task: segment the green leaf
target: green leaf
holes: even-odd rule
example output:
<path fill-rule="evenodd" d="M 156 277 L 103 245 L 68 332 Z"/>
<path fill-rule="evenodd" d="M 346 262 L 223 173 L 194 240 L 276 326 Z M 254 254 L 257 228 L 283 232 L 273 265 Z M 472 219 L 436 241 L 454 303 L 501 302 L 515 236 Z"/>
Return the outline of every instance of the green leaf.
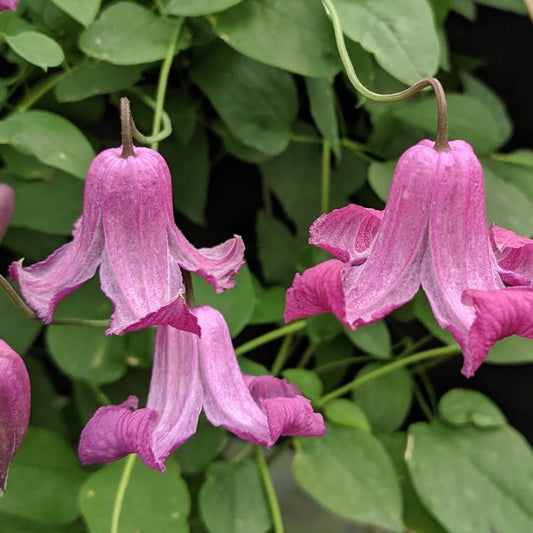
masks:
<path fill-rule="evenodd" d="M 322 136 L 325 140 L 329 142 L 336 157 L 340 159 L 341 153 L 338 126 L 335 106 L 336 102 L 332 79 L 306 77 L 305 80 L 307 92 L 310 103 L 311 114 L 316 125 Z"/>
<path fill-rule="evenodd" d="M 343 330 L 346 335 L 355 346 L 365 353 L 369 354 L 381 359 L 385 359 L 390 357 L 392 352 L 391 338 L 386 323 L 382 320 L 360 327 L 354 331 L 344 328 Z"/>
<path fill-rule="evenodd" d="M 374 192 L 381 200 L 385 202 L 387 201 L 395 167 L 396 167 L 397 161 L 386 161 L 384 162 L 372 161 L 369 167 L 368 180 L 371 187 Z"/>
<path fill-rule="evenodd" d="M 448 531 L 470 531 L 478 533 L 509 533 L 533 531 L 533 457 L 531 449 L 523 437 L 510 427 L 504 426 L 494 430 L 480 429 L 470 426 L 458 429 L 449 428 L 437 423 L 431 424 L 419 423 L 410 427 L 408 444 L 405 455 L 411 479 L 418 495 L 425 506 Z"/>
<path fill-rule="evenodd" d="M 289 142 L 290 129 L 297 112 L 298 104 L 296 88 L 293 78 L 287 73 L 252 60 L 234 51 L 228 47 L 219 45 L 210 49 L 209 53 L 205 53 L 191 70 L 191 78 L 207 96 L 234 136 L 245 145 L 270 155 L 278 154 L 286 148 Z"/>
<path fill-rule="evenodd" d="M 289 3 L 276 0 L 245 0 L 234 7 L 211 18 L 214 30 L 229 46 L 258 61 L 302 75 L 316 77 L 332 77 L 339 71 L 340 66 L 331 25 L 320 3 L 306 0 L 293 0 Z"/>
<path fill-rule="evenodd" d="M 243 356 L 239 356 L 238 359 L 239 366 L 242 373 L 253 376 L 266 375 L 270 375 L 270 371 L 263 365 L 254 361 Z"/>
<path fill-rule="evenodd" d="M 316 374 L 309 370 L 301 368 L 288 368 L 282 372 L 283 377 L 298 387 L 303 396 L 313 401 L 319 400 L 323 393 L 323 385 L 320 379 Z"/>
<path fill-rule="evenodd" d="M 353 398 L 366 414 L 375 432 L 392 431 L 401 426 L 411 409 L 413 383 L 410 373 L 403 367 L 383 375 L 359 386 L 353 393 Z M 382 367 L 382 363 L 370 363 L 362 368 L 357 374 L 359 378 Z"/>
<path fill-rule="evenodd" d="M 463 16 L 469 21 L 474 22 L 476 18 L 476 6 L 472 0 L 452 0 L 452 9 Z"/>
<path fill-rule="evenodd" d="M 50 67 L 54 67 L 60 65 L 64 59 L 64 53 L 58 43 L 48 36 L 42 33 L 32 31 L 28 31 L 12 35 L 5 35 L 5 39 L 11 49 L 23 58 L 30 63 L 40 67 L 45 71 Z"/>
<path fill-rule="evenodd" d="M 53 3 L 78 22 L 86 27 L 90 25 L 96 16 L 100 8 L 101 0 L 52 0 Z"/>
<path fill-rule="evenodd" d="M 130 533 L 136 531 L 166 533 L 185 533 L 189 531 L 187 520 L 190 508 L 190 499 L 186 484 L 181 477 L 178 464 L 172 458 L 166 461 L 166 471 L 162 473 L 148 467 L 136 458 L 126 490 L 120 516 L 118 533 Z M 126 459 L 106 465 L 89 477 L 82 488 L 80 500 L 82 513 L 91 533 L 99 533 L 111 530 L 111 518 Z"/>
<path fill-rule="evenodd" d="M 124 349 L 125 337 L 109 336 L 104 335 L 105 328 L 100 328 L 80 326 L 48 326 L 46 337 L 47 344 L 53 359 L 63 372 L 72 378 L 83 379 L 94 384 L 110 383 L 120 378 L 126 372 L 126 359 Z M 60 317 L 94 319 L 107 319 L 111 313 L 112 305 L 100 290 L 97 278 L 93 278 L 60 303 L 56 309 L 54 317 Z"/>
<path fill-rule="evenodd" d="M 371 435 L 353 428 L 338 426 L 330 424 L 325 435 L 319 438 L 295 439 L 297 450 L 293 464 L 294 475 L 300 487 L 329 510 L 347 519 L 389 529 L 396 532 L 402 531 L 401 506 L 401 496 L 396 475 L 390 459 L 379 441 Z"/>
<path fill-rule="evenodd" d="M 134 2 L 123 1 L 114 4 L 103 10 L 98 19 L 94 22 L 81 34 L 79 44 L 83 52 L 98 59 L 119 65 L 133 65 L 157 61 L 165 57 L 178 21 L 159 16 L 148 9 Z"/>
<path fill-rule="evenodd" d="M 471 424 L 479 428 L 495 428 L 506 424 L 506 419 L 499 407 L 487 397 L 478 391 L 462 389 L 452 389 L 445 394 L 439 402 L 439 416 L 446 422 L 455 426 L 462 426 Z"/>
<path fill-rule="evenodd" d="M 211 465 L 207 472 L 207 478 L 199 493 L 199 504 L 201 517 L 211 533 L 263 533 L 269 530 L 271 523 L 270 514 L 258 470 L 254 462 L 248 460 L 235 464 L 224 462 L 218 462 Z"/>
<path fill-rule="evenodd" d="M 413 309 L 416 317 L 425 327 L 431 334 L 445 344 L 454 344 L 456 341 L 452 334 L 447 330 L 443 329 L 437 322 L 433 314 L 431 307 L 427 298 L 422 290 L 419 290 L 413 299 Z"/>
<path fill-rule="evenodd" d="M 327 403 L 325 407 L 324 414 L 331 422 L 341 425 L 355 428 L 366 433 L 371 433 L 371 425 L 363 410 L 355 403 L 347 399 L 342 398 L 340 399 L 335 399 Z"/>
<path fill-rule="evenodd" d="M 69 74 L 60 81 L 55 90 L 56 97 L 61 102 L 70 102 L 82 100 L 96 95 L 112 93 L 131 86 L 135 84 L 139 79 L 141 75 L 141 68 L 138 66 L 120 66 L 105 62 L 87 59 L 86 61 L 82 62 L 69 72 Z"/>
<path fill-rule="evenodd" d="M 523 0 L 475 0 L 476 3 L 499 9 L 508 11 L 524 15 L 527 15 L 528 13 L 526 6 Z"/>
<path fill-rule="evenodd" d="M 351 39 L 359 43 L 368 51 L 375 54 L 377 62 L 390 74 L 407 84 L 411 84 L 422 78 L 434 75 L 438 68 L 440 49 L 432 11 L 426 0 L 396 0 L 392 3 L 388 0 L 333 0 L 342 23 L 344 33 Z"/>
<path fill-rule="evenodd" d="M 63 525 L 75 520 L 79 513 L 78 494 L 85 476 L 74 453 L 64 440 L 53 432 L 43 428 L 29 428 L 21 447 L 10 466 L 8 485 L 5 496 L 0 500 L 0 511 L 5 511 L 13 515 L 51 525 Z"/>
<path fill-rule="evenodd" d="M 12 250 L 17 255 L 24 258 L 29 263 L 37 262 L 46 258 L 58 248 L 65 243 L 65 238 L 57 235 L 52 235 L 23 228 L 10 227 L 7 232 L 3 240 L 2 245 Z"/>
<path fill-rule="evenodd" d="M 243 0 L 163 0 L 164 13 L 172 15 L 177 15 L 193 17 L 197 16 L 206 15 L 224 10 L 241 2 Z"/>
<path fill-rule="evenodd" d="M 533 167 L 533 150 L 525 149 L 520 149 L 509 153 L 499 154 L 492 154 L 493 158 L 499 161 L 529 167 Z"/>
<path fill-rule="evenodd" d="M 14 114 L 0 122 L 0 144 L 8 144 L 23 152 L 30 154 L 46 164 L 64 171 L 84 180 L 88 168 L 94 155 L 94 151 L 83 133 L 67 119 L 47 111 L 31 110 L 23 113 Z"/>
<path fill-rule="evenodd" d="M 520 364 L 533 362 L 533 348 L 531 339 L 520 337 L 514 335 L 500 340 L 490 349 L 489 354 L 485 362 L 487 363 L 500 364 Z"/>
<path fill-rule="evenodd" d="M 306 319 L 306 331 L 310 341 L 313 344 L 319 344 L 336 338 L 342 332 L 342 325 L 334 315 L 329 313 L 322 314 L 311 316 Z"/>
<path fill-rule="evenodd" d="M 235 277 L 236 283 L 235 287 L 220 294 L 216 294 L 213 288 L 208 282 L 196 275 L 193 275 L 193 283 L 195 298 L 198 305 L 209 305 L 219 310 L 224 316 L 228 325 L 231 336 L 234 337 L 248 324 L 253 314 L 256 302 L 251 275 L 247 265 L 244 265 L 237 276 Z"/>
<path fill-rule="evenodd" d="M 253 284 L 257 302 L 250 324 L 262 324 L 282 321 L 285 304 L 285 288 L 278 286 L 271 287 L 267 289 L 263 288 L 257 279 L 253 276 Z"/>
<path fill-rule="evenodd" d="M 233 134 L 223 122 L 218 121 L 213 124 L 212 129 L 221 139 L 224 144 L 225 149 L 233 156 L 241 160 L 249 163 L 258 164 L 263 163 L 271 157 L 267 154 L 244 144 Z"/>

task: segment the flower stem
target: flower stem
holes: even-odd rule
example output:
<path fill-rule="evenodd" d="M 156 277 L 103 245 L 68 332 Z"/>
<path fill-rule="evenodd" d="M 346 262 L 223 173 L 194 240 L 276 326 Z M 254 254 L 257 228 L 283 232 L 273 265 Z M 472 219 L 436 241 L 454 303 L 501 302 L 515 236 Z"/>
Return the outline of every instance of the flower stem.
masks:
<path fill-rule="evenodd" d="M 185 20 L 184 16 L 176 20 L 176 25 L 169 44 L 165 58 L 161 66 L 156 95 L 156 103 L 152 129 L 152 136 L 156 136 L 160 132 L 164 104 L 168 83 L 169 74 L 176 51 L 180 34 Z M 159 141 L 152 142 L 151 147 L 154 151 L 158 149 Z"/>
<path fill-rule="evenodd" d="M 308 347 L 306 348 L 299 361 L 297 365 L 298 368 L 305 368 L 314 354 L 318 344 L 310 343 Z"/>
<path fill-rule="evenodd" d="M 322 142 L 322 158 L 321 181 L 321 214 L 329 212 L 330 192 L 331 170 L 331 154 L 330 145 L 328 141 L 324 139 Z"/>
<path fill-rule="evenodd" d="M 258 347 L 277 339 L 298 331 L 302 329 L 306 326 L 306 320 L 300 320 L 266 333 L 251 340 L 241 345 L 235 349 L 236 355 L 243 355 L 253 350 Z"/>
<path fill-rule="evenodd" d="M 290 350 L 293 338 L 293 334 L 289 334 L 283 340 L 275 359 L 271 369 L 271 373 L 273 376 L 277 376 L 283 368 L 286 362 L 290 355 L 291 351 Z"/>
<path fill-rule="evenodd" d="M 132 120 L 130 108 L 130 100 L 126 97 L 122 97 L 120 100 L 120 110 L 121 130 L 122 152 L 120 157 L 125 159 L 131 156 L 135 156 L 132 137 Z"/>
<path fill-rule="evenodd" d="M 122 474 L 117 491 L 113 507 L 111 525 L 110 533 L 118 533 L 119 527 L 120 516 L 125 495 L 131 476 L 136 457 L 136 454 L 131 454 L 126 457 Z"/>
<path fill-rule="evenodd" d="M 256 445 L 255 451 L 256 457 L 256 461 L 263 483 L 270 509 L 274 533 L 284 533 L 284 528 L 281 514 L 278 500 L 273 486 L 269 471 L 262 448 Z"/>
<path fill-rule="evenodd" d="M 439 81 L 435 78 L 425 78 L 417 82 L 405 90 L 396 93 L 382 94 L 371 91 L 360 81 L 351 62 L 348 52 L 345 45 L 341 23 L 337 12 L 332 0 L 321 0 L 331 20 L 333 26 L 337 48 L 348 79 L 359 93 L 370 100 L 384 103 L 401 101 L 415 95 L 423 89 L 430 86 L 433 88 L 436 98 L 438 111 L 437 124 L 437 133 L 435 149 L 439 151 L 446 151 L 449 149 L 448 142 L 446 99 L 444 91 Z"/>
<path fill-rule="evenodd" d="M 65 70 L 45 78 L 28 92 L 24 98 L 20 101 L 13 111 L 14 113 L 27 111 L 48 92 L 56 86 L 70 71 Z"/>
<path fill-rule="evenodd" d="M 317 406 L 323 406 L 328 402 L 353 390 L 363 384 L 380 377 L 399 368 L 407 366 L 411 364 L 417 363 L 423 360 L 446 356 L 461 353 L 460 345 L 455 344 L 421 352 L 397 359 L 394 361 L 362 376 L 356 378 L 352 381 L 325 395 L 317 402 Z"/>

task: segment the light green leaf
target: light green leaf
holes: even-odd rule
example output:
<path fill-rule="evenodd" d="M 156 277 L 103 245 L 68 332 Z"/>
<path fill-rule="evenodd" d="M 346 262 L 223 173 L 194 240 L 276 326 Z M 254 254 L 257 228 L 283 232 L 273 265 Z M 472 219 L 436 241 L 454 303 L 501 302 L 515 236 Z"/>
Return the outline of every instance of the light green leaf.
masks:
<path fill-rule="evenodd" d="M 5 39 L 11 49 L 23 58 L 30 63 L 40 67 L 45 71 L 50 67 L 54 67 L 60 65 L 64 59 L 64 53 L 58 43 L 48 36 L 42 33 L 32 31 L 28 31 L 12 35 L 5 35 Z"/>
<path fill-rule="evenodd" d="M 386 202 L 388 198 L 390 187 L 397 161 L 388 161 L 382 162 L 376 161 L 372 161 L 369 166 L 368 181 L 373 191 L 382 201 Z"/>
<path fill-rule="evenodd" d="M 78 22 L 86 27 L 94 20 L 100 8 L 101 0 L 52 0 L 53 3 Z"/>
<path fill-rule="evenodd" d="M 529 167 L 533 167 L 533 150 L 525 149 L 521 149 L 508 153 L 496 154 L 492 154 L 492 158 L 501 161 L 508 163 L 513 164 Z"/>
<path fill-rule="evenodd" d="M 400 427 L 411 409 L 413 381 L 410 374 L 405 368 L 400 368 L 361 385 L 353 391 L 353 398 L 366 414 L 375 432 L 393 431 Z M 370 363 L 362 368 L 357 374 L 358 378 L 363 376 L 381 367 L 381 363 Z"/>
<path fill-rule="evenodd" d="M 364 48 L 375 55 L 378 63 L 393 76 L 407 84 L 411 84 L 422 78 L 434 75 L 438 68 L 440 51 L 439 42 L 432 11 L 426 0 L 396 0 L 392 3 L 388 0 L 333 0 L 342 23 L 344 33 L 351 39 L 359 43 Z"/>
<path fill-rule="evenodd" d="M 474 0 L 479 4 L 520 14 L 527 15 L 528 13 L 524 0 Z"/>
<path fill-rule="evenodd" d="M 82 50 L 88 55 L 98 59 L 119 65 L 133 65 L 155 61 L 165 58 L 176 25 L 178 21 L 159 16 L 148 9 L 134 2 L 123 1 L 113 4 L 102 11 L 98 19 L 94 22 L 81 34 L 79 43 Z"/>
<path fill-rule="evenodd" d="M 68 120 L 56 114 L 47 111 L 31 110 L 23 113 L 13 114 L 4 120 L 0 121 L 0 144 L 8 144 L 23 152 L 31 154 L 42 162 L 71 174 L 83 180 L 95 152 L 81 131 Z"/>
<path fill-rule="evenodd" d="M 243 0 L 163 0 L 164 13 L 172 15 L 177 15 L 193 17 L 197 16 L 206 15 L 224 10 L 241 2 Z"/>
<path fill-rule="evenodd" d="M 296 115 L 298 106 L 296 87 L 293 78 L 283 71 L 261 64 L 233 51 L 228 47 L 220 45 L 210 49 L 191 70 L 191 78 L 207 96 L 232 133 L 244 144 L 270 155 L 280 154 L 288 145 L 291 124 Z"/>
<path fill-rule="evenodd" d="M 331 25 L 320 2 L 310 2 L 306 0 L 292 0 L 288 3 L 277 0 L 244 0 L 237 5 L 211 18 L 214 30 L 229 46 L 258 61 L 299 74 L 314 77 L 332 77 L 339 71 L 340 66 Z"/>
<path fill-rule="evenodd" d="M 371 433 L 371 425 L 363 410 L 355 402 L 342 398 L 340 399 L 335 399 L 327 403 L 325 407 L 324 414 L 330 421 L 337 424 L 355 428 L 366 433 Z"/>
<path fill-rule="evenodd" d="M 303 396 L 313 401 L 319 400 L 323 393 L 323 385 L 319 377 L 313 372 L 309 370 L 301 368 L 288 368 L 283 371 L 282 374 L 290 383 L 292 383 L 298 387 Z"/>
<path fill-rule="evenodd" d="M 391 461 L 381 444 L 371 435 L 353 428 L 329 424 L 326 434 L 319 438 L 295 439 L 297 451 L 293 463 L 294 474 L 300 487 L 329 510 L 347 519 L 388 529 L 395 532 L 402 532 L 401 503 L 401 495 L 396 475 Z"/>
<path fill-rule="evenodd" d="M 392 347 L 390 334 L 386 324 L 382 319 L 374 323 L 359 327 L 354 331 L 344 328 L 344 332 L 351 342 L 361 350 L 366 353 L 381 359 L 385 359 L 391 356 Z"/>
<path fill-rule="evenodd" d="M 533 362 L 533 343 L 531 339 L 520 337 L 514 335 L 500 340 L 490 349 L 488 357 L 485 361 L 486 363 L 501 364 L 520 364 Z"/>
<path fill-rule="evenodd" d="M 418 495 L 425 506 L 448 531 L 484 533 L 508 533 L 527 532 L 533 530 L 533 457 L 531 449 L 523 437 L 507 425 L 491 430 L 469 426 L 459 429 L 452 429 L 437 423 L 431 424 L 419 423 L 410 427 L 408 444 L 405 455 L 411 479 Z"/>
<path fill-rule="evenodd" d="M 75 454 L 67 443 L 55 433 L 43 428 L 29 428 L 21 447 L 11 464 L 6 494 L 0 501 L 0 511 L 5 511 L 13 515 L 51 525 L 63 525 L 75 520 L 79 515 L 78 493 L 85 477 Z"/>
<path fill-rule="evenodd" d="M 118 533 L 131 533 L 135 531 L 165 533 L 185 533 L 189 531 L 187 520 L 190 508 L 190 499 L 186 485 L 181 477 L 178 463 L 171 458 L 166 461 L 166 471 L 162 473 L 146 466 L 140 459 L 136 458 L 124 497 L 119 522 Z M 82 513 L 91 533 L 110 532 L 112 513 L 117 496 L 118 487 L 122 476 L 126 459 L 108 464 L 90 476 L 82 488 L 80 499 Z"/>
<path fill-rule="evenodd" d="M 431 334 L 445 344 L 454 344 L 456 340 L 449 331 L 442 328 L 437 322 L 433 314 L 431 307 L 427 298 L 422 290 L 419 290 L 413 299 L 413 309 L 416 317 L 425 327 Z"/>
<path fill-rule="evenodd" d="M 452 10 L 453 10 L 460 14 L 468 20 L 474 22 L 476 18 L 476 6 L 472 0 L 452 0 Z"/>
<path fill-rule="evenodd" d="M 211 533 L 263 533 L 269 530 L 271 522 L 268 506 L 263 490 L 260 477 L 256 465 L 251 461 L 247 460 L 236 464 L 218 462 L 211 465 L 207 472 L 207 478 L 200 491 L 199 498 L 200 513 L 210 532 Z"/>

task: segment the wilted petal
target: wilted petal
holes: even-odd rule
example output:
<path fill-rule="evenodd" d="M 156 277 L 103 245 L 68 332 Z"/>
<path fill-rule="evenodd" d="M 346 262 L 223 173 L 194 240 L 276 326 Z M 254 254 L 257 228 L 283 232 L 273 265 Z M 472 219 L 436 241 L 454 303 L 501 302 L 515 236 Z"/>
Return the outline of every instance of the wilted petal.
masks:
<path fill-rule="evenodd" d="M 14 210 L 15 202 L 15 194 L 13 189 L 8 185 L 4 184 L 0 184 L 0 243 L 4 236 L 12 216 Z"/>
<path fill-rule="evenodd" d="M 296 274 L 291 287 L 286 294 L 286 305 L 284 313 L 285 322 L 330 311 L 342 322 L 345 323 L 345 314 L 343 280 L 344 272 L 348 267 L 339 260 L 331 259 L 304 271 L 302 275 Z"/>
<path fill-rule="evenodd" d="M 261 445 L 270 446 L 274 443 L 271 436 L 267 417 L 254 400 L 245 382 L 237 361 L 227 326 L 223 316 L 216 310 L 207 306 L 201 306 L 194 310 L 202 331 L 201 336 L 198 340 L 200 357 L 200 367 L 201 377 L 204 388 L 204 410 L 207 417 L 214 426 L 222 426 L 242 438 Z"/>
<path fill-rule="evenodd" d="M 528 238 L 517 235 L 511 231 L 492 224 L 490 228 L 490 234 L 492 249 L 498 265 L 500 275 L 503 281 L 512 285 L 533 285 L 533 240 Z"/>
<path fill-rule="evenodd" d="M 463 300 L 464 304 L 473 306 L 475 313 L 475 318 L 471 327 L 467 341 L 464 347 L 465 360 L 462 372 L 466 377 L 471 377 L 486 357 L 491 346 L 500 339 L 513 334 L 528 338 L 533 339 L 533 288 L 509 287 L 507 288 L 493 291 L 471 290 L 464 291 Z"/>
<path fill-rule="evenodd" d="M 245 376 L 246 383 L 249 388 L 254 399 L 261 407 L 267 416 L 271 433 L 271 437 L 274 442 L 281 436 L 319 436 L 324 434 L 326 430 L 322 415 L 314 412 L 310 401 L 302 395 L 296 386 L 288 383 L 285 379 L 280 379 L 269 376 Z"/>
<path fill-rule="evenodd" d="M 323 215 L 314 221 L 309 230 L 310 235 L 309 243 L 319 247 L 334 255 L 339 259 L 354 266 L 360 264 L 366 260 L 369 254 L 383 216 L 384 212 L 351 204 Z"/>
<path fill-rule="evenodd" d="M 7 478 L 8 468 L 10 463 L 21 444 L 27 429 L 30 415 L 30 383 L 28 373 L 20 356 L 4 341 L 0 339 L 0 496 L 4 494 Z"/>

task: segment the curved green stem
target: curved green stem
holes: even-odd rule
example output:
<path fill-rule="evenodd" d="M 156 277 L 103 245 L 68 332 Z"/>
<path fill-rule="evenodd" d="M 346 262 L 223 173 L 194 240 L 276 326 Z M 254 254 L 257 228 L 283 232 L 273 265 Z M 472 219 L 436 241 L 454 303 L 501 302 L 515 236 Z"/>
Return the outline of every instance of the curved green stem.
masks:
<path fill-rule="evenodd" d="M 172 132 L 172 126 L 170 118 L 166 112 L 162 109 L 162 129 L 155 135 L 151 136 L 147 136 L 143 134 L 136 128 L 134 123 L 132 121 L 132 134 L 135 139 L 144 144 L 152 144 L 156 142 L 159 142 L 167 138 Z M 157 104 L 155 100 L 139 89 L 135 87 L 129 87 L 127 90 L 135 95 L 146 105 L 155 111 Z"/>
<path fill-rule="evenodd" d="M 257 337 L 239 346 L 235 350 L 236 355 L 242 355 L 249 352 L 262 345 L 295 332 L 303 329 L 306 325 L 306 320 L 300 320 L 287 325 Z"/>
<path fill-rule="evenodd" d="M 51 325 L 79 326 L 105 328 L 109 327 L 109 321 L 107 320 L 90 319 L 76 318 L 56 318 L 51 321 L 50 324 Z"/>
<path fill-rule="evenodd" d="M 130 480 L 136 457 L 136 454 L 131 454 L 126 457 L 122 474 L 117 491 L 116 497 L 113 506 L 110 533 L 118 533 L 119 527 L 120 516 L 126 491 Z"/>
<path fill-rule="evenodd" d="M 45 78 L 34 87 L 24 97 L 13 110 L 14 113 L 27 111 L 30 108 L 48 92 L 56 86 L 70 71 L 64 70 L 66 71 L 59 72 Z"/>
<path fill-rule="evenodd" d="M 277 376 L 283 368 L 286 362 L 290 355 L 291 351 L 290 350 L 293 338 L 293 334 L 288 334 L 284 339 L 280 347 L 271 369 L 271 373 L 273 376 Z"/>
<path fill-rule="evenodd" d="M 256 460 L 263 483 L 270 509 L 274 533 L 284 533 L 284 528 L 279 504 L 272 482 L 267 464 L 261 447 L 256 446 L 255 450 L 256 454 Z"/>
<path fill-rule="evenodd" d="M 337 48 L 347 76 L 355 89 L 362 95 L 371 100 L 379 102 L 397 102 L 408 98 L 416 94 L 425 88 L 431 86 L 436 96 L 438 112 L 437 125 L 437 136 L 435 144 L 435 149 L 441 151 L 445 151 L 449 150 L 448 141 L 446 99 L 444 91 L 439 81 L 435 78 L 425 78 L 417 82 L 410 87 L 402 91 L 388 94 L 382 94 L 369 90 L 359 79 L 352 64 L 347 50 L 345 45 L 342 27 L 338 14 L 332 0 L 321 0 L 331 20 L 333 26 Z"/>
<path fill-rule="evenodd" d="M 378 378 L 394 370 L 428 359 L 447 356 L 460 353 L 462 351 L 459 345 L 455 344 L 421 352 L 405 357 L 396 360 L 364 375 L 356 378 L 352 381 L 325 395 L 318 401 L 316 405 L 321 407 L 328 402 L 353 390 L 363 384 Z"/>
<path fill-rule="evenodd" d="M 157 135 L 160 130 L 164 109 L 164 104 L 168 83 L 169 75 L 173 60 L 176 53 L 179 38 L 185 19 L 183 16 L 176 20 L 176 26 L 172 35 L 170 43 L 164 60 L 161 66 L 157 89 L 155 110 L 153 119 L 152 134 L 153 139 Z M 151 147 L 154 151 L 158 149 L 159 139 L 151 142 Z"/>
<path fill-rule="evenodd" d="M 322 157 L 321 180 L 321 214 L 329 212 L 330 193 L 331 171 L 331 151 L 329 142 L 324 139 L 322 142 Z"/>

